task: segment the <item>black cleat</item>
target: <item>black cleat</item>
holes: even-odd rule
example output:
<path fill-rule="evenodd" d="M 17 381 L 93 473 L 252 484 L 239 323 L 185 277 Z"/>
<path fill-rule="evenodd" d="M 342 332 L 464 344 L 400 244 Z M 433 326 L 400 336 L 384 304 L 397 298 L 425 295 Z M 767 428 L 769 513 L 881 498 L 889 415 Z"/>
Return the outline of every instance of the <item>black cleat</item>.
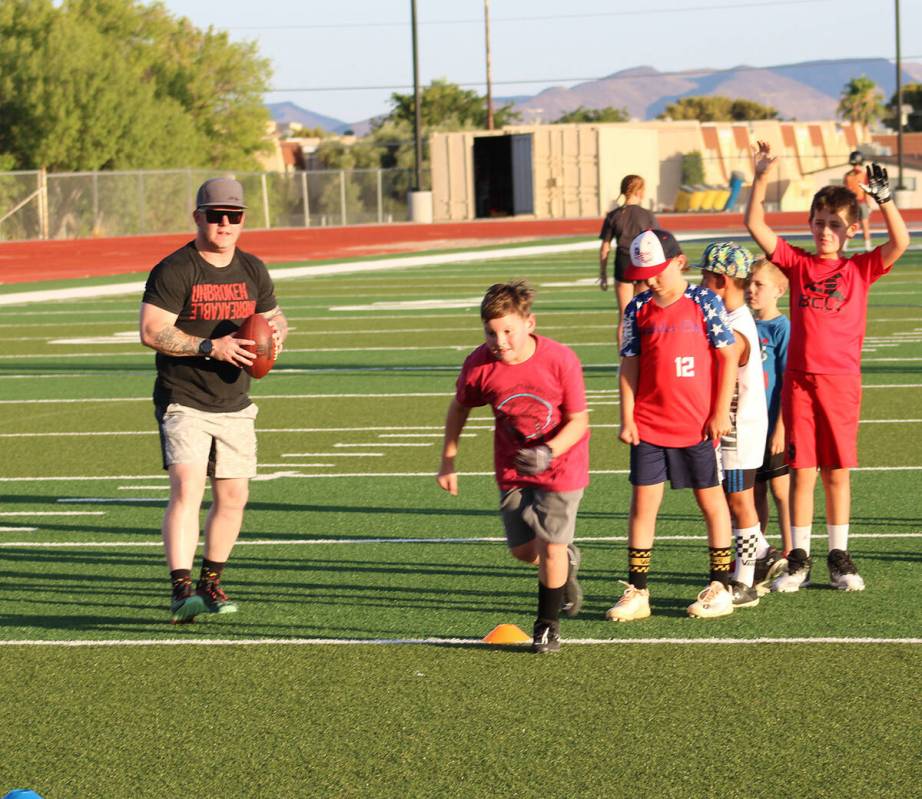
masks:
<path fill-rule="evenodd" d="M 568 618 L 575 617 L 581 609 L 583 602 L 583 592 L 577 578 L 581 560 L 581 551 L 572 543 L 567 546 L 569 562 L 567 579 L 564 588 L 561 610 Z"/>
<path fill-rule="evenodd" d="M 560 648 L 559 622 L 555 621 L 547 621 L 539 619 L 535 622 L 533 635 L 532 650 L 534 653 L 541 654 L 555 652 L 559 652 Z"/>

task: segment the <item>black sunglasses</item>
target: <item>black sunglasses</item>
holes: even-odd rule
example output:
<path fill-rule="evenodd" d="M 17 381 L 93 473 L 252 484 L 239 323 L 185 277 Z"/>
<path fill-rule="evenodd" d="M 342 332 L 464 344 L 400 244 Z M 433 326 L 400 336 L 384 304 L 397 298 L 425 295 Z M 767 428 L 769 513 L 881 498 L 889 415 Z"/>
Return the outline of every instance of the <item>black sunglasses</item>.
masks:
<path fill-rule="evenodd" d="M 207 208 L 204 211 L 207 222 L 213 224 L 220 224 L 226 215 L 228 223 L 233 225 L 241 222 L 244 212 L 243 210 L 234 210 Z"/>

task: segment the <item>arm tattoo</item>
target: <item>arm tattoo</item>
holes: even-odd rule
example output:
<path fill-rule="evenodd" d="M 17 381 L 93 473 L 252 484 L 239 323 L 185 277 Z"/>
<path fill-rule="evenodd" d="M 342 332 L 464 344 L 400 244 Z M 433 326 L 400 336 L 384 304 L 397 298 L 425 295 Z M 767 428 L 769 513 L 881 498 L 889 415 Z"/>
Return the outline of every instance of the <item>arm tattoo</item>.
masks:
<path fill-rule="evenodd" d="M 173 325 L 166 327 L 157 334 L 155 341 L 155 349 L 164 354 L 178 356 L 193 356 L 198 355 L 198 338 L 184 333 Z"/>

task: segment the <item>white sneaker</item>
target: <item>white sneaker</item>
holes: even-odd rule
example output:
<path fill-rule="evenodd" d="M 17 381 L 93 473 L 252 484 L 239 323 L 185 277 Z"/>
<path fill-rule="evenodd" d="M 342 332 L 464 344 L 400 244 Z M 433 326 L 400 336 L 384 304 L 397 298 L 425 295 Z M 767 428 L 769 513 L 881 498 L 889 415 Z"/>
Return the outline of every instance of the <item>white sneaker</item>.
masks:
<path fill-rule="evenodd" d="M 772 582 L 771 591 L 785 593 L 796 592 L 801 588 L 805 588 L 810 585 L 810 579 L 812 564 L 812 558 L 802 549 L 792 549 L 787 555 L 787 570 Z"/>
<path fill-rule="evenodd" d="M 731 614 L 734 609 L 731 592 L 719 581 L 712 581 L 709 586 L 699 593 L 696 601 L 689 606 L 687 610 L 689 616 L 697 618 L 715 618 Z"/>
<path fill-rule="evenodd" d="M 639 620 L 649 617 L 651 613 L 649 602 L 649 589 L 639 589 L 627 583 L 627 588 L 617 603 L 606 612 L 606 619 L 613 621 L 620 622 Z"/>

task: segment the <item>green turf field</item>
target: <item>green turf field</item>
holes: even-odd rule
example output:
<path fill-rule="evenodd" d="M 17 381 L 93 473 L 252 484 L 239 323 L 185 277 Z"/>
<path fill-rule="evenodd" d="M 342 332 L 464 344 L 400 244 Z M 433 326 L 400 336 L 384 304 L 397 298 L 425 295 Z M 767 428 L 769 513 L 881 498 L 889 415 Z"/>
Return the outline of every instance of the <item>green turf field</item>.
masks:
<path fill-rule="evenodd" d="M 0 307 L 0 644 L 0 791 L 31 786 L 47 799 L 205 795 L 219 797 L 864 797 L 921 795 L 920 747 L 922 507 L 918 489 L 922 467 L 922 254 L 911 251 L 872 292 L 865 356 L 860 469 L 853 474 L 852 552 L 869 589 L 852 595 L 825 588 L 825 532 L 816 524 L 814 587 L 714 621 L 692 621 L 684 610 L 704 584 L 708 557 L 702 524 L 689 492 L 666 493 L 652 565 L 653 618 L 627 626 L 607 623 L 603 613 L 621 592 L 629 495 L 626 448 L 618 443 L 613 296 L 595 288 L 596 257 L 591 251 L 277 281 L 277 294 L 293 328 L 278 367 L 251 392 L 260 409 L 260 477 L 254 481 L 242 537 L 224 579 L 241 612 L 178 629 L 167 624 L 169 589 L 158 533 L 167 493 L 152 410 L 153 354 L 136 343 L 138 296 Z M 460 497 L 448 497 L 435 483 L 444 414 L 461 361 L 481 340 L 477 307 L 486 285 L 525 276 L 538 287 L 538 331 L 573 346 L 584 363 L 592 422 L 592 481 L 578 515 L 586 605 L 579 619 L 563 622 L 564 651 L 548 657 L 475 643 L 497 624 L 507 622 L 531 630 L 537 578 L 504 551 L 491 466 L 491 418 L 484 408 L 473 413 L 460 449 Z"/>

